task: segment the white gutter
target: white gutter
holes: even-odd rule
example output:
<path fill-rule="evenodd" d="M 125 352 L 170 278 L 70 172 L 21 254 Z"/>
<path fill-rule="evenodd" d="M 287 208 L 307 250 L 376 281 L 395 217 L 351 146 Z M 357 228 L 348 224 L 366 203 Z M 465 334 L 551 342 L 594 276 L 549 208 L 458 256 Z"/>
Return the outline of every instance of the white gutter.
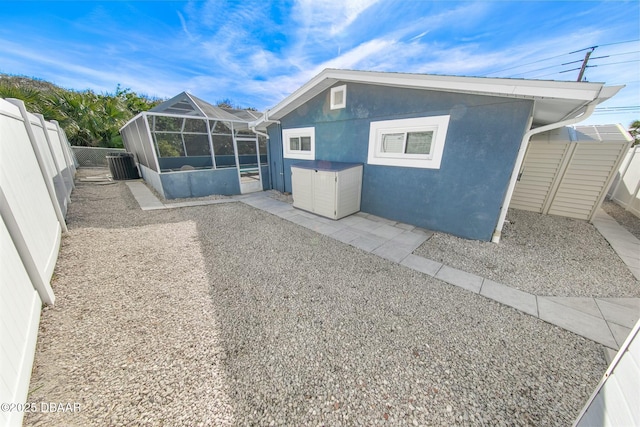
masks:
<path fill-rule="evenodd" d="M 602 99 L 596 98 L 586 106 L 585 112 L 576 117 L 536 128 L 530 130 L 524 134 L 512 173 L 507 191 L 503 203 L 497 224 L 491 240 L 494 243 L 499 243 L 501 237 L 501 233 L 506 217 L 507 213 L 513 194 L 528 146 L 531 137 L 536 134 L 577 123 L 587 118 L 591 115 L 598 104 Z M 533 115 L 530 120 L 532 122 Z"/>
<path fill-rule="evenodd" d="M 251 126 L 249 129 L 256 134 L 262 136 L 267 137 L 265 138 L 270 139 L 269 135 L 266 133 L 259 131 L 258 132 L 255 128 L 255 126 Z"/>

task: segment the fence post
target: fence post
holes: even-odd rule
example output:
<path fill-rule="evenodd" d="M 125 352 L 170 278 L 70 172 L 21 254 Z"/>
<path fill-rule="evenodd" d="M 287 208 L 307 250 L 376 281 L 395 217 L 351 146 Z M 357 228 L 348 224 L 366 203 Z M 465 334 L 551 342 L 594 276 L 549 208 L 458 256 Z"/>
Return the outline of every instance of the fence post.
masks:
<path fill-rule="evenodd" d="M 70 155 L 69 150 L 70 150 L 68 142 L 66 138 L 66 134 L 62 130 L 57 120 L 51 120 L 50 122 L 55 125 L 61 145 L 61 147 L 67 166 L 72 172 L 73 175 L 75 175 L 75 165 Z M 73 178 L 71 181 L 72 189 L 75 189 L 75 184 Z"/>
<path fill-rule="evenodd" d="M 55 152 L 50 138 L 48 132 L 46 124 L 47 123 L 42 114 L 33 114 L 38 117 L 44 130 L 44 134 L 52 156 L 56 170 L 57 174 L 62 178 L 61 183 L 64 189 L 66 197 L 67 203 L 71 202 L 70 196 L 70 192 L 68 190 L 64 181 L 64 177 L 62 174 L 62 170 L 56 158 Z"/>

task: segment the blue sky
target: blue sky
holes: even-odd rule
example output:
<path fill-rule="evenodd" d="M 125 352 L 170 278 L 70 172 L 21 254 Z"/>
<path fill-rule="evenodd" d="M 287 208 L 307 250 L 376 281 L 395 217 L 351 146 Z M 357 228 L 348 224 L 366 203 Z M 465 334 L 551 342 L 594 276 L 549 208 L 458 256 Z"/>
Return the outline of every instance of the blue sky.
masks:
<path fill-rule="evenodd" d="M 623 123 L 640 119 L 640 1 L 394 1 L 390 0 L 210 1 L 0 1 L 0 72 L 40 78 L 70 89 L 114 92 L 118 84 L 142 94 L 166 99 L 184 90 L 213 103 L 226 98 L 241 106 L 267 110 L 325 68 L 336 68 L 472 76 L 575 80 L 579 70 L 564 72 L 578 67 L 589 47 L 596 46 L 585 74 L 588 81 L 628 85 L 584 123 Z"/>

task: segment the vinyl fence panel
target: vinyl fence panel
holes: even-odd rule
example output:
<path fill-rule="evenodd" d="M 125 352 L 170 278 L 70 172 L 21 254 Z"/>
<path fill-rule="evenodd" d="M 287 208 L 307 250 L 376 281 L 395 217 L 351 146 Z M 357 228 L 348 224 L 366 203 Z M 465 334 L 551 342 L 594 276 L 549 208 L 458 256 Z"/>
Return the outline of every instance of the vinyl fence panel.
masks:
<path fill-rule="evenodd" d="M 19 108 L 0 98 L 0 212 L 30 278 L 44 303 L 54 303 L 53 292 L 49 284 L 58 254 L 62 228 L 59 221 L 46 184 Z"/>
<path fill-rule="evenodd" d="M 62 141 L 60 138 L 60 134 L 56 123 L 48 122 L 44 122 L 46 125 L 47 135 L 60 169 L 64 182 L 68 197 L 74 187 L 73 179 L 75 172 L 75 167 L 69 157 L 67 150 L 67 143 Z"/>
<path fill-rule="evenodd" d="M 21 403 L 26 401 L 36 344 L 41 305 L 41 299 L 33 287 L 4 221 L 0 221 L 0 269 L 2 276 L 0 283 L 0 342 L 2 347 L 0 351 L 0 403 Z M 22 424 L 23 411 L 0 411 L 0 426 L 18 426 Z"/>
<path fill-rule="evenodd" d="M 611 195 L 612 200 L 634 214 L 635 216 L 640 217 L 640 146 L 630 148 L 620 168 L 617 184 L 615 185 Z"/>
<path fill-rule="evenodd" d="M 632 331 L 607 370 L 602 380 L 578 417 L 574 425 L 580 427 L 603 426 L 640 426 L 639 386 L 640 382 L 640 341 L 638 337 L 639 321 Z"/>
<path fill-rule="evenodd" d="M 530 142 L 514 192 L 510 207 L 546 214 L 550 214 L 586 220 L 591 220 L 600 206 L 630 143 L 630 136 L 618 125 L 586 126 L 566 127 L 535 135 Z"/>
<path fill-rule="evenodd" d="M 38 148 L 42 156 L 47 177 L 49 178 L 53 185 L 57 201 L 63 216 L 65 216 L 67 211 L 69 198 L 64 178 L 59 169 L 55 160 L 53 152 L 48 141 L 44 126 L 40 118 L 33 114 L 28 113 L 29 123 Z"/>

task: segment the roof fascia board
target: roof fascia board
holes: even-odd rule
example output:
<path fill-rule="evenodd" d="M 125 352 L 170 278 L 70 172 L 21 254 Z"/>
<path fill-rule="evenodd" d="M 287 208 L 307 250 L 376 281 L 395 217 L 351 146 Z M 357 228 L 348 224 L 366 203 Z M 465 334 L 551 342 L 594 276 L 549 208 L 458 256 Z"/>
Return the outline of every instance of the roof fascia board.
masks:
<path fill-rule="evenodd" d="M 345 70 L 328 70 L 325 77 L 343 81 L 348 81 L 396 86 L 412 87 L 423 89 L 442 90 L 473 93 L 480 93 L 488 95 L 519 96 L 538 98 L 551 98 L 570 99 L 590 101 L 596 98 L 604 84 L 603 83 L 550 81 L 469 77 L 392 73 L 368 72 Z"/>
<path fill-rule="evenodd" d="M 274 107 L 267 111 L 263 120 L 257 120 L 255 123 L 271 119 L 278 119 L 319 93 L 313 90 L 323 82 L 322 90 L 339 81 L 374 84 L 428 90 L 435 90 L 517 98 L 521 97 L 534 99 L 538 98 L 564 99 L 582 101 L 591 101 L 597 98 L 604 87 L 604 83 L 551 81 L 468 77 L 363 71 L 329 69 L 325 69 Z"/>

